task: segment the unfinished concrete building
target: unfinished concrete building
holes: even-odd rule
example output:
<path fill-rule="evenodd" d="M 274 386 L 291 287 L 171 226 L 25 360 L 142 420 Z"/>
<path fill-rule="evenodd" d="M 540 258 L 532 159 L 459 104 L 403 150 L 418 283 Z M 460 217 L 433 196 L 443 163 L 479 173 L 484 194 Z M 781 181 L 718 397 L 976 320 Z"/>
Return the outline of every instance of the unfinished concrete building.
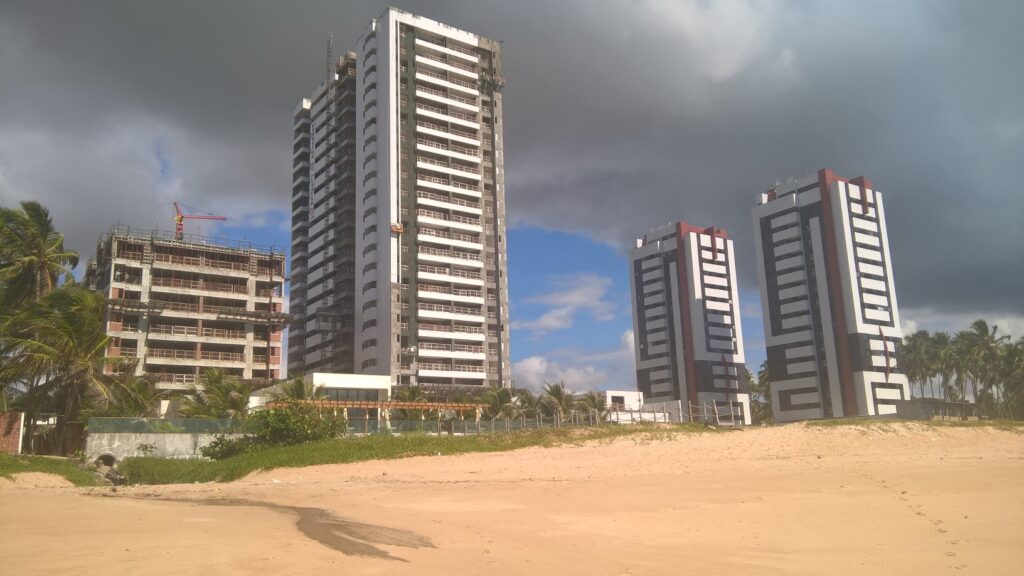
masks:
<path fill-rule="evenodd" d="M 260 381 L 280 377 L 282 354 L 282 329 L 289 316 L 283 313 L 284 251 L 247 244 L 189 236 L 178 239 L 172 232 L 139 230 L 116 226 L 99 239 L 96 256 L 89 264 L 85 282 L 108 299 L 106 329 L 112 340 L 108 355 L 138 359 L 134 374 L 151 378 L 160 389 L 187 390 L 209 369 L 219 368 L 236 377 Z"/>

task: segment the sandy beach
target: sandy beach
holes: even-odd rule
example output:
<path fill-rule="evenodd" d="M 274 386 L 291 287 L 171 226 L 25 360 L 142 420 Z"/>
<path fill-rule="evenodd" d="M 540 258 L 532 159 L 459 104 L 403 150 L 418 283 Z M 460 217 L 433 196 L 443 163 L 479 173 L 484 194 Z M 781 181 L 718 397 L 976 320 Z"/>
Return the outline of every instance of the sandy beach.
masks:
<path fill-rule="evenodd" d="M 812 428 L 799 425 L 670 438 L 649 437 L 502 453 L 414 458 L 263 472 L 233 483 L 79 489 L 46 475 L 27 475 L 0 481 L 0 554 L 7 574 L 308 574 L 318 572 L 352 574 L 683 574 L 1018 574 L 1024 558 L 1024 435 L 990 428 L 947 428 L 900 424 L 879 427 Z"/>

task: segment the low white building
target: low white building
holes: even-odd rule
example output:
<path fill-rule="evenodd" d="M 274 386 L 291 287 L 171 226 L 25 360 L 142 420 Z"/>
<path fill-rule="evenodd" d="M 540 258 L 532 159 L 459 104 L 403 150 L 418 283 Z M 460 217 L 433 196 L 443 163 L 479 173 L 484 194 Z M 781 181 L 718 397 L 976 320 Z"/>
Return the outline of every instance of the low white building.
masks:
<path fill-rule="evenodd" d="M 643 406 L 644 398 L 642 392 L 634 390 L 604 390 L 606 405 L 610 411 L 618 410 L 635 411 L 639 411 Z"/>

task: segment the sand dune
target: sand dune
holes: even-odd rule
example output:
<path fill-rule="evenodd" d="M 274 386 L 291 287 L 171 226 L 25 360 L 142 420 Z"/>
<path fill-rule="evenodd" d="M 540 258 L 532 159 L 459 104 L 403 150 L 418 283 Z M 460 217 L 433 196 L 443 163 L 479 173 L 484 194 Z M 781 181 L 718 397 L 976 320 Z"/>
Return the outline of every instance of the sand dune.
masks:
<path fill-rule="evenodd" d="M 967 429 L 898 424 L 879 427 L 808 428 L 800 425 L 672 438 L 628 438 L 612 442 L 492 454 L 416 458 L 263 472 L 234 483 L 110 489 L 82 489 L 17 482 L 0 482 L 0 549 L 8 574 L 109 574 L 112 570 L 151 574 L 307 574 L 325 570 L 347 574 L 677 574 L 698 572 L 721 574 L 1017 574 L 1024 563 L 1024 435 L 990 428 Z"/>

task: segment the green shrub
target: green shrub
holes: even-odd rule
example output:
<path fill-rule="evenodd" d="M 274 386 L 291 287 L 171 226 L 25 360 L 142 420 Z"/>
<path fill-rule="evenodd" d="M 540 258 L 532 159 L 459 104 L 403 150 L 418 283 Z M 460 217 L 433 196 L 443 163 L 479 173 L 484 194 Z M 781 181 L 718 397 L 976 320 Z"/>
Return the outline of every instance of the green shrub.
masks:
<path fill-rule="evenodd" d="M 200 448 L 200 453 L 205 457 L 214 460 L 220 460 L 241 454 L 252 448 L 253 441 L 250 437 L 228 438 L 223 435 L 217 435 L 212 443 Z"/>
<path fill-rule="evenodd" d="M 345 418 L 331 414 L 323 414 L 312 406 L 298 403 L 288 403 L 285 407 L 263 410 L 252 415 L 248 422 L 254 444 L 273 446 L 292 445 L 334 438 L 341 435 L 345 430 Z"/>

